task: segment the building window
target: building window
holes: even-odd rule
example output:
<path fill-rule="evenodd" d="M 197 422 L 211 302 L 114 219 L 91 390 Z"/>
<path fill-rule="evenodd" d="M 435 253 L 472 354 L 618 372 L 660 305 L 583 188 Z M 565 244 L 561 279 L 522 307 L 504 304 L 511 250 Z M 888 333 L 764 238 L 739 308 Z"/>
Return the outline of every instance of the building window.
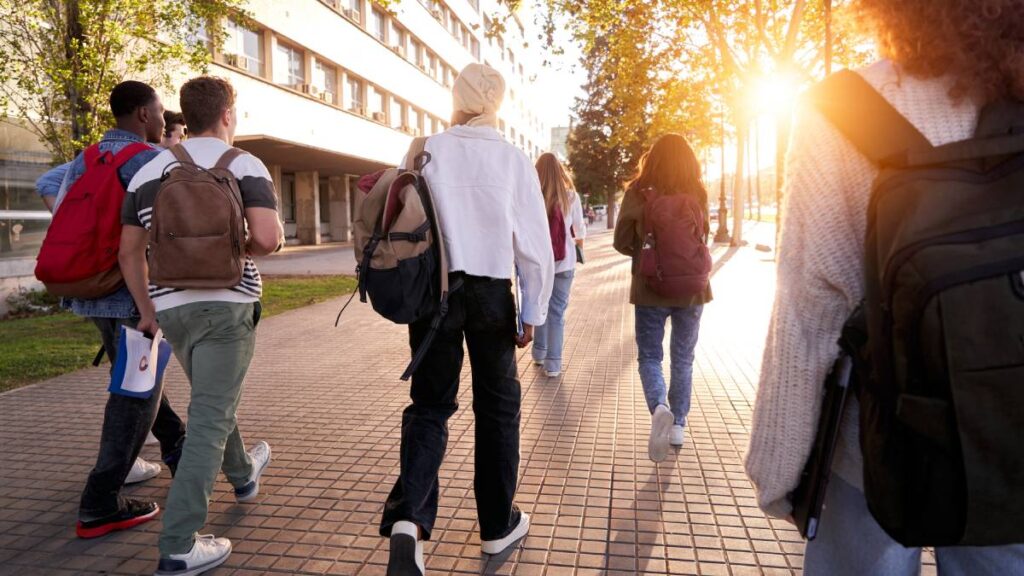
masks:
<path fill-rule="evenodd" d="M 395 129 L 400 129 L 405 125 L 403 119 L 404 103 L 400 100 L 394 97 L 391 98 L 389 120 L 390 126 Z"/>
<path fill-rule="evenodd" d="M 424 57 L 424 52 L 423 45 L 417 40 L 411 40 L 411 47 L 412 52 L 411 56 L 414 64 L 421 68 L 425 68 Z"/>
<path fill-rule="evenodd" d="M 515 60 L 515 56 L 511 48 L 508 51 L 508 59 L 510 63 L 513 67 L 513 70 L 516 63 Z"/>
<path fill-rule="evenodd" d="M 229 21 L 226 27 L 226 37 L 223 49 L 226 64 L 241 69 L 258 76 L 263 76 L 264 72 L 263 57 L 263 34 L 259 31 L 249 29 L 233 21 Z"/>
<path fill-rule="evenodd" d="M 451 68 L 446 65 L 442 64 L 441 66 L 443 73 L 443 85 L 446 87 L 451 87 L 453 78 L 453 72 Z"/>
<path fill-rule="evenodd" d="M 464 48 L 468 50 L 470 49 L 472 37 L 468 29 L 464 25 L 460 25 L 462 33 L 461 36 L 461 41 Z"/>
<path fill-rule="evenodd" d="M 348 110 L 360 114 L 365 114 L 363 95 L 363 89 L 364 85 L 362 80 L 350 76 L 347 81 Z"/>
<path fill-rule="evenodd" d="M 386 109 L 385 100 L 385 95 L 378 87 L 369 87 L 369 94 L 368 111 L 374 121 L 385 123 L 386 119 L 385 113 Z"/>
<path fill-rule="evenodd" d="M 305 83 L 304 64 L 304 53 L 299 49 L 283 43 L 278 42 L 274 52 L 273 79 L 275 83 L 288 86 L 300 91 Z"/>
<path fill-rule="evenodd" d="M 331 104 L 337 104 L 337 98 L 336 94 L 337 86 L 337 72 L 334 66 L 321 60 L 317 59 L 314 62 L 314 68 L 312 74 L 312 85 L 315 89 L 315 95 L 327 102 Z"/>
<path fill-rule="evenodd" d="M 436 117 L 431 117 L 430 124 L 431 122 L 431 134 L 436 134 L 442 131 L 441 126 L 441 121 Z"/>
<path fill-rule="evenodd" d="M 410 107 L 409 112 L 409 121 L 408 126 L 410 133 L 417 136 L 422 133 L 422 112 L 414 107 Z"/>
<path fill-rule="evenodd" d="M 384 42 L 386 38 L 386 21 L 384 13 L 380 10 L 376 8 L 373 8 L 370 15 L 369 30 L 372 35 L 382 42 Z"/>
<path fill-rule="evenodd" d="M 475 38 L 473 38 L 471 44 L 471 52 L 475 60 L 479 61 L 481 54 L 480 49 L 480 45 L 479 41 Z"/>
<path fill-rule="evenodd" d="M 428 52 L 427 67 L 428 73 L 432 78 L 437 79 L 438 77 L 438 65 L 439 61 L 437 56 L 432 52 Z"/>
<path fill-rule="evenodd" d="M 405 51 L 405 46 L 406 40 L 405 31 L 399 26 L 395 20 L 392 20 L 390 24 L 389 39 L 389 43 L 393 50 L 398 53 L 404 55 Z"/>
<path fill-rule="evenodd" d="M 361 19 L 362 0 L 342 0 L 344 3 L 344 15 L 357 23 L 359 23 Z"/>
<path fill-rule="evenodd" d="M 296 204 L 295 195 L 295 178 L 294 174 L 282 174 L 281 191 L 281 214 L 285 223 L 294 223 L 296 218 L 295 209 Z"/>

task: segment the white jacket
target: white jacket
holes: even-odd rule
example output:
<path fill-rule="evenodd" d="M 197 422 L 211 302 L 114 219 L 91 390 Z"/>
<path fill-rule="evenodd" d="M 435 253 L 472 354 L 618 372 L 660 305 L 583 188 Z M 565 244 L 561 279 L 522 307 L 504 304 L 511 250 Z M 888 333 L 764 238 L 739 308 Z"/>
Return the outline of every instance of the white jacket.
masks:
<path fill-rule="evenodd" d="M 544 203 L 536 170 L 526 155 L 507 141 L 492 127 L 455 126 L 427 140 L 425 150 L 432 158 L 422 171 L 435 201 L 448 253 L 450 272 L 462 271 L 470 275 L 507 279 L 512 278 L 515 263 L 519 267 L 521 286 L 520 312 L 523 322 L 535 326 L 545 323 L 553 283 L 554 263 Z"/>

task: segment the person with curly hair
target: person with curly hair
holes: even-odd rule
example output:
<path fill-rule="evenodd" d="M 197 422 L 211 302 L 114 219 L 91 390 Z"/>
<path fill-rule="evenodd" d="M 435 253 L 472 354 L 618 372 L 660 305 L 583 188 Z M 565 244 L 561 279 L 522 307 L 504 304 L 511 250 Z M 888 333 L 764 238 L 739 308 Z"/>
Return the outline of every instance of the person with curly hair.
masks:
<path fill-rule="evenodd" d="M 864 245 L 869 197 L 878 169 L 816 109 L 807 105 L 797 111 L 786 163 L 784 218 L 778 252 L 777 292 L 763 360 L 746 464 L 760 507 L 770 516 L 792 519 L 792 496 L 812 446 L 819 413 L 821 384 L 839 351 L 837 341 L 842 325 L 864 296 Z M 856 0 L 851 7 L 858 20 L 874 33 L 885 58 L 857 72 L 936 146 L 972 137 L 983 104 L 1005 98 L 1024 101 L 1024 3 L 1020 0 Z M 803 572 L 808 575 L 919 574 L 922 549 L 904 547 L 889 537 L 869 513 L 863 490 L 863 463 L 858 441 L 858 404 L 853 399 L 844 415 L 818 536 L 807 544 Z M 934 552 L 940 575 L 1024 574 L 1024 545 L 983 547 L 939 547 Z"/>

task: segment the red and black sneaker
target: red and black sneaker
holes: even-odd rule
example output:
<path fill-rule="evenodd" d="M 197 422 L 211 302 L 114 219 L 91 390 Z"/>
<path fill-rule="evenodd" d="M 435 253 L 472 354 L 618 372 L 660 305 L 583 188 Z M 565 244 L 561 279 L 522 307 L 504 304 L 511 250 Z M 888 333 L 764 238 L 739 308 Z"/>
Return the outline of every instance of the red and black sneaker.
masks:
<path fill-rule="evenodd" d="M 100 537 L 111 532 L 129 529 L 153 519 L 159 513 L 159 506 L 155 503 L 129 499 L 125 499 L 123 508 L 116 513 L 100 519 L 85 522 L 79 521 L 76 527 L 76 533 L 79 538 L 88 539 Z"/>

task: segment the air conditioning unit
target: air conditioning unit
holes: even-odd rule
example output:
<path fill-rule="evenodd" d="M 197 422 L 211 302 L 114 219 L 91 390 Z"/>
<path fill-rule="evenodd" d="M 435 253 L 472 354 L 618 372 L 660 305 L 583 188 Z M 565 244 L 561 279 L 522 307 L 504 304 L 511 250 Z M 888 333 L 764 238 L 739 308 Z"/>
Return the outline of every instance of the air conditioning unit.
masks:
<path fill-rule="evenodd" d="M 381 112 L 374 112 L 372 115 L 372 119 L 377 122 L 384 123 L 386 122 L 386 117 L 385 113 Z"/>
<path fill-rule="evenodd" d="M 308 84 L 302 83 L 297 83 L 293 85 L 293 89 L 294 89 L 305 94 L 311 94 L 311 89 L 315 88 Z"/>
<path fill-rule="evenodd" d="M 348 111 L 352 113 L 357 114 L 361 116 L 365 116 L 365 107 L 358 105 L 354 105 L 349 107 Z"/>
<path fill-rule="evenodd" d="M 347 18 L 355 22 L 360 22 L 361 16 L 360 12 L 346 7 L 343 11 L 343 15 Z"/>
<path fill-rule="evenodd" d="M 431 10 L 431 15 L 436 19 L 440 21 L 443 17 L 443 12 L 439 9 L 436 8 Z"/>
<path fill-rule="evenodd" d="M 419 128 L 408 126 L 403 126 L 402 131 L 417 138 L 420 134 Z"/>
<path fill-rule="evenodd" d="M 389 47 L 391 48 L 391 50 L 395 52 L 397 54 L 402 55 L 404 50 L 402 46 L 398 45 L 393 45 Z"/>
<path fill-rule="evenodd" d="M 241 68 L 245 66 L 240 62 L 239 54 L 229 53 L 224 53 L 224 60 L 226 65 Z"/>
<path fill-rule="evenodd" d="M 334 93 L 330 91 L 321 91 L 319 94 L 319 98 L 323 101 L 333 104 L 335 100 L 334 99 Z"/>

